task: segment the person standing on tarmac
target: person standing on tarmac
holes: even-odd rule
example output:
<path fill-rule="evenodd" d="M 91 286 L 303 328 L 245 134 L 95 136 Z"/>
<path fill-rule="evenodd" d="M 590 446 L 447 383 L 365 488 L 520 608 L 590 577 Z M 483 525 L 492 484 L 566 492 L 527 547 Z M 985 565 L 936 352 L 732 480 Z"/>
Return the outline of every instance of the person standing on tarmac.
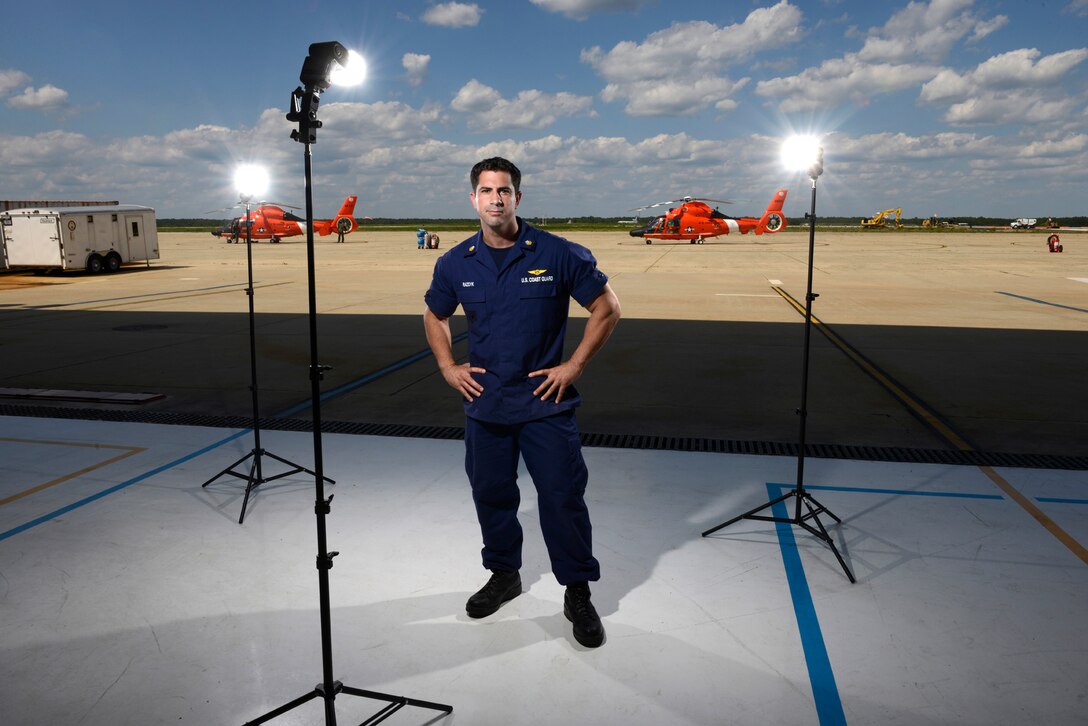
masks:
<path fill-rule="evenodd" d="M 554 576 L 565 587 L 564 614 L 572 622 L 574 638 L 585 647 L 599 647 L 605 639 L 604 627 L 591 601 L 589 582 L 600 580 L 600 565 L 592 553 L 591 524 L 584 496 L 588 478 L 573 410 L 582 402 L 574 384 L 620 320 L 620 303 L 589 249 L 526 224 L 515 212 L 521 198 L 519 169 L 506 159 L 495 157 L 478 162 L 470 172 L 470 201 L 482 222 L 480 231 L 439 257 L 425 301 L 424 325 L 427 339 L 446 383 L 463 396 L 466 416 L 466 469 L 483 538 L 482 563 L 492 573 L 487 583 L 467 600 L 466 611 L 473 618 L 486 617 L 523 592 L 520 573 L 523 536 L 517 513 L 521 496 L 517 484 L 518 460 L 522 457 L 537 489 L 540 521 Z M 562 360 L 571 297 L 590 312 L 583 336 L 569 359 Z M 454 359 L 449 318 L 460 304 L 468 321 L 469 361 L 459 365 Z"/>

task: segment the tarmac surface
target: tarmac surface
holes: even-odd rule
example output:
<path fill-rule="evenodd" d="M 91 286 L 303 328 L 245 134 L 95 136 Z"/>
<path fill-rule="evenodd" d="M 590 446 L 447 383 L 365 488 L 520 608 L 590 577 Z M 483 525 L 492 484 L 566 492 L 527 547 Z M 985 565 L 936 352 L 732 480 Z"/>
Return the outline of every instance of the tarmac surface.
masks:
<path fill-rule="evenodd" d="M 1045 232 L 816 231 L 807 434 L 809 444 L 1074 456 L 1088 456 L 1088 386 L 1084 386 L 1084 363 L 1088 358 L 1088 234 L 1063 233 L 1064 253 L 1047 253 Z M 578 414 L 583 433 L 789 443 L 798 438 L 808 241 L 806 229 L 773 235 L 716 238 L 699 245 L 642 242 L 623 231 L 567 234 L 593 251 L 621 300 L 624 320 L 578 384 L 586 402 Z M 0 273 L 0 405 L 251 417 L 246 246 L 228 244 L 206 233 L 159 233 L 161 259 L 111 275 Z M 320 236 L 315 246 L 320 364 L 331 366 L 322 383 L 322 421 L 460 427 L 464 420 L 457 396 L 439 377 L 422 332 L 423 298 L 436 257 L 468 234 L 439 230 L 441 250 L 418 250 L 413 232 L 372 232 L 363 227 L 341 244 Z M 307 418 L 310 395 L 307 263 L 302 237 L 252 245 L 258 385 L 261 417 Z M 576 345 L 585 313 L 575 303 L 567 347 Z M 465 328 L 459 311 L 453 325 L 455 335 Z M 463 360 L 468 352 L 463 340 L 454 349 Z"/>

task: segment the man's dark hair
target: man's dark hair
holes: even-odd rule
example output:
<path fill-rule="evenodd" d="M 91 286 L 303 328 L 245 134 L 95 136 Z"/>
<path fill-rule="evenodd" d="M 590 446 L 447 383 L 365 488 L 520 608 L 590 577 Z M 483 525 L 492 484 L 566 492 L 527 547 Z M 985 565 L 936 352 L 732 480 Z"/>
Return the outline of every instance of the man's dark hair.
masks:
<path fill-rule="evenodd" d="M 470 181 L 473 192 L 476 190 L 481 173 L 486 171 L 501 172 L 506 172 L 510 175 L 514 188 L 515 195 L 520 192 L 521 173 L 516 165 L 504 158 L 500 157 L 493 157 L 483 160 L 474 165 L 470 173 Z"/>

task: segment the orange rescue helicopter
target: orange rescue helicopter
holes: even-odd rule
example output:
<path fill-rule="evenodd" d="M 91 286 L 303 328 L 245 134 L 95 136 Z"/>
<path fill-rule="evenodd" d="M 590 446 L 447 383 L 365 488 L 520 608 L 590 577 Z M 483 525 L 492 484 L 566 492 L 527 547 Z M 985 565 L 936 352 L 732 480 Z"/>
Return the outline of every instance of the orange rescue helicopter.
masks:
<path fill-rule="evenodd" d="M 757 235 L 782 231 L 787 227 L 787 221 L 781 211 L 787 196 L 787 189 L 779 189 L 761 218 L 736 218 L 728 216 L 709 206 L 706 202 L 731 203 L 724 200 L 703 199 L 690 197 L 650 205 L 631 211 L 638 211 L 664 205 L 679 204 L 663 215 L 656 217 L 644 226 L 628 231 L 631 236 L 644 238 L 647 244 L 651 244 L 653 239 L 668 240 L 687 240 L 692 244 L 702 244 L 705 238 L 735 233 L 746 234 L 752 231 Z"/>
<path fill-rule="evenodd" d="M 272 243 L 278 243 L 282 238 L 305 234 L 305 219 L 297 216 L 275 204 L 261 204 L 250 212 L 251 240 L 269 239 Z M 345 235 L 355 230 L 358 226 L 353 214 L 357 198 L 353 195 L 347 197 L 336 216 L 327 220 L 314 220 L 314 231 L 321 236 L 326 236 L 334 232 Z M 244 215 L 213 232 L 212 236 L 232 238 L 232 226 L 237 225 L 239 242 L 246 238 L 246 216 Z"/>

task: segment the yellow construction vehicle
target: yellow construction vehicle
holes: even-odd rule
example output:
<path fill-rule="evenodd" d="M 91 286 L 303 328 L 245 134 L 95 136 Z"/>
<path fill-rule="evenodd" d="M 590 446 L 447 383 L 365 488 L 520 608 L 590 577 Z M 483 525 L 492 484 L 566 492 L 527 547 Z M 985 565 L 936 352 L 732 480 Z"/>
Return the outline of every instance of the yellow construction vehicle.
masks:
<path fill-rule="evenodd" d="M 901 208 L 882 210 L 873 217 L 869 219 L 861 219 L 860 223 L 863 228 L 883 228 L 887 226 L 888 220 L 888 216 L 894 214 L 893 224 L 897 229 L 903 226 L 900 221 L 902 211 Z"/>
<path fill-rule="evenodd" d="M 932 229 L 941 228 L 941 229 L 959 226 L 957 223 L 950 221 L 939 219 L 936 215 L 922 221 L 922 228 Z M 1011 226 L 1016 227 L 1015 223 Z M 1029 220 L 1033 223 L 1034 223 L 1034 220 Z"/>

